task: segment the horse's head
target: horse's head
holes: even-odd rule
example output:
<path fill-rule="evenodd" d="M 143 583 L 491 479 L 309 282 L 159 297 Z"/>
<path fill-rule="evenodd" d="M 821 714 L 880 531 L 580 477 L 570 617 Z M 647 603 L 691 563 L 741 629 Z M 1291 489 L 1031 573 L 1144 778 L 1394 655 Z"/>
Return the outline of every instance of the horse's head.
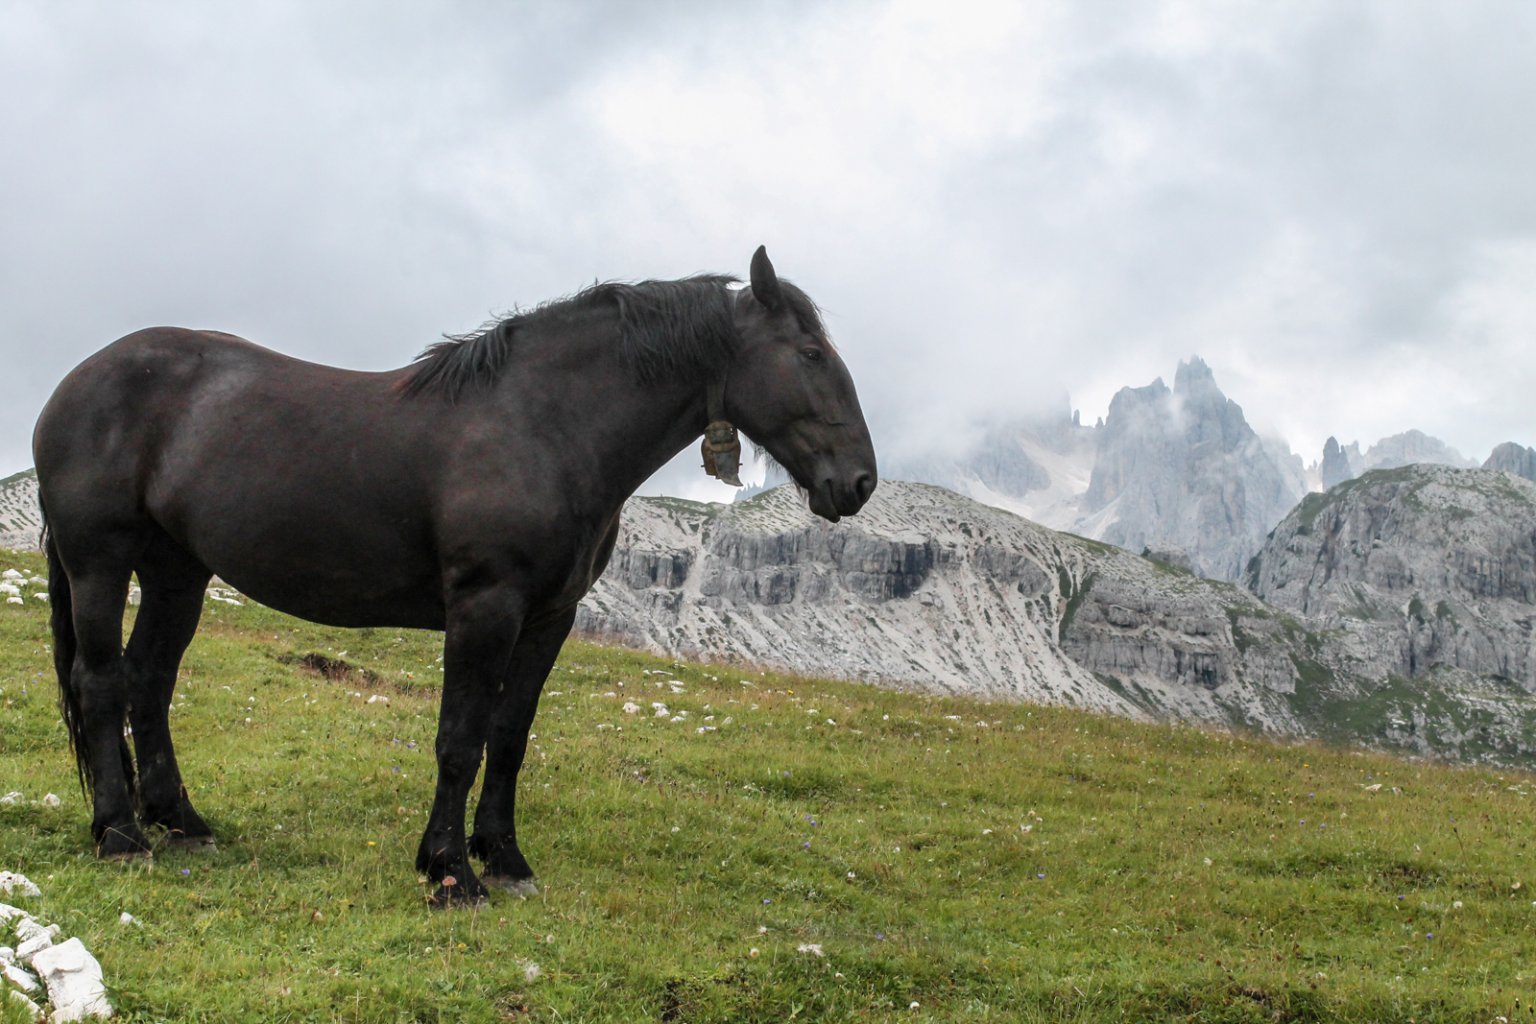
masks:
<path fill-rule="evenodd" d="M 808 493 L 811 511 L 831 522 L 859 511 L 876 487 L 877 477 L 875 454 L 850 373 L 823 329 L 815 304 L 796 286 L 778 279 L 763 247 L 759 247 L 751 262 L 750 286 L 735 297 L 735 323 L 742 344 L 728 371 L 725 400 L 734 421 Z"/>

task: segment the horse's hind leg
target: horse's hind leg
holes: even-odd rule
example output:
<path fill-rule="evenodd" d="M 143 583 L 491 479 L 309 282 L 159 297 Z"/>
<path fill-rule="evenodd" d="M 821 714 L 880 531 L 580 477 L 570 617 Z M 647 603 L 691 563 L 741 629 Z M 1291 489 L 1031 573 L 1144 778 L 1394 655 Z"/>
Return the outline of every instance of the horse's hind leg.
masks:
<path fill-rule="evenodd" d="M 191 805 L 183 785 L 170 732 L 168 716 L 180 661 L 198 625 L 210 572 L 196 560 L 163 537 L 151 546 L 138 568 L 142 599 L 126 652 L 124 669 L 129 691 L 129 713 L 138 765 L 141 819 L 145 825 L 165 827 L 171 842 L 210 844 L 213 832 Z"/>
<path fill-rule="evenodd" d="M 131 790 L 132 778 L 122 731 L 127 707 L 122 652 L 122 620 L 130 574 L 127 564 L 120 568 L 102 567 L 71 573 L 70 585 L 76 648 L 66 699 L 79 720 L 71 725 L 82 769 L 90 783 L 94 808 L 92 832 L 98 855 L 110 859 L 148 855 L 151 849 L 135 819 Z"/>

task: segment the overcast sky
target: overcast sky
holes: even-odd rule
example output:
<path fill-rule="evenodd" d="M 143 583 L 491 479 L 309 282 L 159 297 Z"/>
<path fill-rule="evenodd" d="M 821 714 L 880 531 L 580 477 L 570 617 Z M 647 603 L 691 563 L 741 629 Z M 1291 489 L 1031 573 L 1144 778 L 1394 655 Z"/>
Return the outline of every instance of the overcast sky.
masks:
<path fill-rule="evenodd" d="M 1536 3 L 1504 2 L 960 3 L 362 2 L 118 3 L 0 0 L 0 476 L 30 465 L 30 428 L 54 384 L 78 361 L 120 335 L 159 322 L 227 330 L 301 357 L 372 370 L 401 365 L 438 336 L 602 279 L 671 278 L 703 269 L 744 275 L 756 244 L 819 302 L 853 371 L 882 454 L 956 443 L 975 419 L 1071 401 L 1091 423 L 1121 385 L 1143 385 L 1198 352 L 1255 425 L 1315 461 L 1328 434 L 1364 443 L 1416 426 L 1481 460 L 1501 440 L 1536 443 Z M 686 455 L 651 488 L 714 497 Z"/>

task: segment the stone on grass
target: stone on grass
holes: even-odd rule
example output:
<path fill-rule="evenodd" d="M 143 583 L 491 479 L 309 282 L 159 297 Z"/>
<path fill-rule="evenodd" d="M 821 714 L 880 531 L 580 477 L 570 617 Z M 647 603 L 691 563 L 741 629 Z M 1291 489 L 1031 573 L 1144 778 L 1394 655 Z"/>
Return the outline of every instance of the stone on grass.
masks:
<path fill-rule="evenodd" d="M 16 950 L 16 960 L 26 963 L 32 962 L 36 956 L 46 950 L 53 945 L 53 937 L 45 930 L 35 932 L 29 937 L 21 940 Z M 22 923 L 24 924 L 32 920 L 28 918 Z"/>
<path fill-rule="evenodd" d="M 14 986 L 21 991 L 29 993 L 36 991 L 40 988 L 39 982 L 31 973 L 11 963 L 6 963 L 0 969 L 0 973 Z"/>
<path fill-rule="evenodd" d="M 39 897 L 41 893 L 37 886 L 23 875 L 7 871 L 0 871 L 0 893 L 7 896 L 18 895 L 24 897 Z"/>
<path fill-rule="evenodd" d="M 43 951 L 33 958 L 32 964 L 46 984 L 52 1012 L 49 1019 L 53 1024 L 80 1020 L 90 1017 L 111 1017 L 113 1010 L 108 1000 L 99 963 L 86 949 L 77 937 Z"/>
<path fill-rule="evenodd" d="M 56 938 L 61 932 L 60 926 L 56 924 L 44 925 L 30 915 L 24 914 L 20 922 L 15 927 L 16 936 L 24 943 L 28 940 L 40 936 L 45 936 L 51 939 Z"/>
<path fill-rule="evenodd" d="M 40 1007 L 23 993 L 13 989 L 8 992 L 10 1001 L 22 1007 L 34 1020 L 41 1017 L 42 1011 Z"/>

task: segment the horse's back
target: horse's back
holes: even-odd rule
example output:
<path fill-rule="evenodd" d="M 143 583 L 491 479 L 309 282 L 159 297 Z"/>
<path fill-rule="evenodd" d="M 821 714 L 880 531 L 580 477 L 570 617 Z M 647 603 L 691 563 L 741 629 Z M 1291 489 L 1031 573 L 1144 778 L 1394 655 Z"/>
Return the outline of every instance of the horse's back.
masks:
<path fill-rule="evenodd" d="M 343 621 L 377 617 L 346 595 L 373 591 L 401 604 L 382 568 L 392 555 L 396 571 L 418 586 L 430 575 L 430 558 L 425 488 L 428 471 L 415 404 L 400 402 L 391 375 L 342 370 L 291 358 L 227 334 L 174 328 L 151 328 L 126 336 L 87 359 L 64 379 L 43 411 L 34 436 L 34 452 L 45 511 L 62 544 L 82 545 L 110 532 L 164 535 L 236 586 L 305 617 Z M 424 613 L 411 607 L 406 617 L 419 621 Z"/>

